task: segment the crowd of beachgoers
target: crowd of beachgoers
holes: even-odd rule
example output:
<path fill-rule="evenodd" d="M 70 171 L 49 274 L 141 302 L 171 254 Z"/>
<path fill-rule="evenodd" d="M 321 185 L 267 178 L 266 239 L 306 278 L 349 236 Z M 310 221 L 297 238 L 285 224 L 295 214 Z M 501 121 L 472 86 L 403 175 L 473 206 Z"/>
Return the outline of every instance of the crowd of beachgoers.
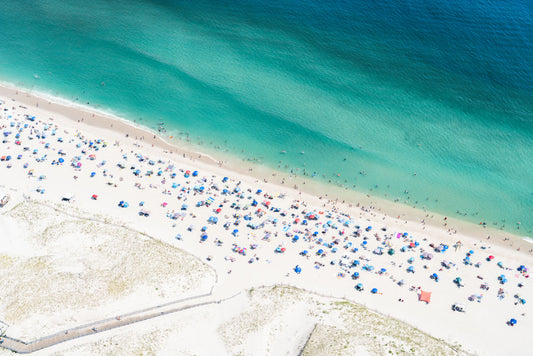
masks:
<path fill-rule="evenodd" d="M 194 161 L 191 156 L 152 146 L 140 138 L 116 131 L 112 135 L 74 120 L 67 124 L 53 117 L 41 107 L 30 108 L 8 98 L 0 98 L 0 129 L 2 141 L 0 149 L 0 194 L 6 209 L 24 199 L 58 204 L 67 211 L 74 208 L 108 215 L 161 240 L 192 253 L 213 266 L 229 285 L 238 286 L 244 279 L 246 288 L 271 283 L 286 283 L 325 294 L 342 297 L 429 330 L 432 335 L 452 340 L 474 340 L 472 350 L 483 344 L 487 333 L 518 341 L 532 325 L 528 301 L 531 294 L 530 271 L 531 254 L 492 243 L 491 239 L 449 233 L 446 227 L 439 228 L 379 215 L 367 207 L 345 205 L 306 195 L 286 187 L 280 187 Z"/>

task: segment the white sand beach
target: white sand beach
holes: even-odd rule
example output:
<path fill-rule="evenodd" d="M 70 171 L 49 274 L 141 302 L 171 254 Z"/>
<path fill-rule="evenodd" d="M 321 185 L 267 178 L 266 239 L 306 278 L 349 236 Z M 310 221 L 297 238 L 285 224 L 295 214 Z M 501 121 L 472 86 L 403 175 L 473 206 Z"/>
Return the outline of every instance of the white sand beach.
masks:
<path fill-rule="evenodd" d="M 207 155 L 188 151 L 188 145 L 174 146 L 149 131 L 87 108 L 68 106 L 12 88 L 0 87 L 0 197 L 9 196 L 9 200 L 0 210 L 0 274 L 5 283 L 0 293 L 0 320 L 8 325 L 5 336 L 28 342 L 86 324 L 169 303 L 196 297 L 207 304 L 184 309 L 124 326 L 63 342 L 35 353 L 42 354 L 267 354 L 380 354 L 389 353 L 436 354 L 523 355 L 530 353 L 527 340 L 533 325 L 529 296 L 533 295 L 528 269 L 533 265 L 532 244 L 519 237 L 353 193 L 348 194 L 308 182 L 302 192 L 303 183 L 278 174 L 247 162 L 221 162 Z M 429 304 L 419 300 L 422 291 L 432 292 Z M 455 303 L 464 306 L 465 312 L 451 310 Z M 1 348 L 1 355 L 12 352 Z"/>

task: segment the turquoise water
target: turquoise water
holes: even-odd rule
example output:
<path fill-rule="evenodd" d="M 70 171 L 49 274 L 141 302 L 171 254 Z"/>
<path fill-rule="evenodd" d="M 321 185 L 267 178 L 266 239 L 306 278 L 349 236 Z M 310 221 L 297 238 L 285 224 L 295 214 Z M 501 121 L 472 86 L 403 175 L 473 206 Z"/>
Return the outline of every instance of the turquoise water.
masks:
<path fill-rule="evenodd" d="M 486 222 L 518 234 L 533 236 L 533 8 L 527 1 L 429 1 L 426 5 L 414 0 L 370 2 L 366 1 L 226 1 L 114 1 L 94 0 L 81 6 L 79 1 L 6 1 L 0 15 L 0 79 L 23 86 L 31 87 L 84 103 L 98 104 L 102 108 L 151 127 L 161 120 L 176 137 L 186 135 L 244 158 L 256 159 L 269 166 L 343 186 L 477 222 Z"/>

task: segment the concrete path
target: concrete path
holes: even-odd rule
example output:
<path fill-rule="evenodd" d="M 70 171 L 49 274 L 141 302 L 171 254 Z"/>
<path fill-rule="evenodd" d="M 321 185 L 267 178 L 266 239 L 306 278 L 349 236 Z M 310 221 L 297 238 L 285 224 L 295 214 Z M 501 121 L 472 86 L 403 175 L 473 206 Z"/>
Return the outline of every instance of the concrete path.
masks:
<path fill-rule="evenodd" d="M 122 315 L 69 329 L 29 342 L 27 342 L 6 336 L 0 337 L 0 347 L 5 348 L 17 353 L 31 353 L 60 343 L 112 329 L 149 319 L 184 310 L 210 304 L 219 303 L 232 298 L 236 295 L 223 299 L 216 299 L 211 293 L 207 294 L 191 297 Z"/>

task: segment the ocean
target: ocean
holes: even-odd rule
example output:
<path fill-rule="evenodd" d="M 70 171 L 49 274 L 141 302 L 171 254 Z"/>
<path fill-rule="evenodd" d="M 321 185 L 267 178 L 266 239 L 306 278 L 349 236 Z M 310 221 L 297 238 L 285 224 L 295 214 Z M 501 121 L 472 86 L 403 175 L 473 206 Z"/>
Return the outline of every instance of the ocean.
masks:
<path fill-rule="evenodd" d="M 254 161 L 276 169 L 474 222 L 533 238 L 533 3 L 524 0 L 370 1 L 251 0 L 141 1 L 4 0 L 0 18 L 0 80 L 54 95 L 79 103 L 93 105 L 156 130 L 161 121 L 170 136 L 190 139 L 208 149 Z"/>

